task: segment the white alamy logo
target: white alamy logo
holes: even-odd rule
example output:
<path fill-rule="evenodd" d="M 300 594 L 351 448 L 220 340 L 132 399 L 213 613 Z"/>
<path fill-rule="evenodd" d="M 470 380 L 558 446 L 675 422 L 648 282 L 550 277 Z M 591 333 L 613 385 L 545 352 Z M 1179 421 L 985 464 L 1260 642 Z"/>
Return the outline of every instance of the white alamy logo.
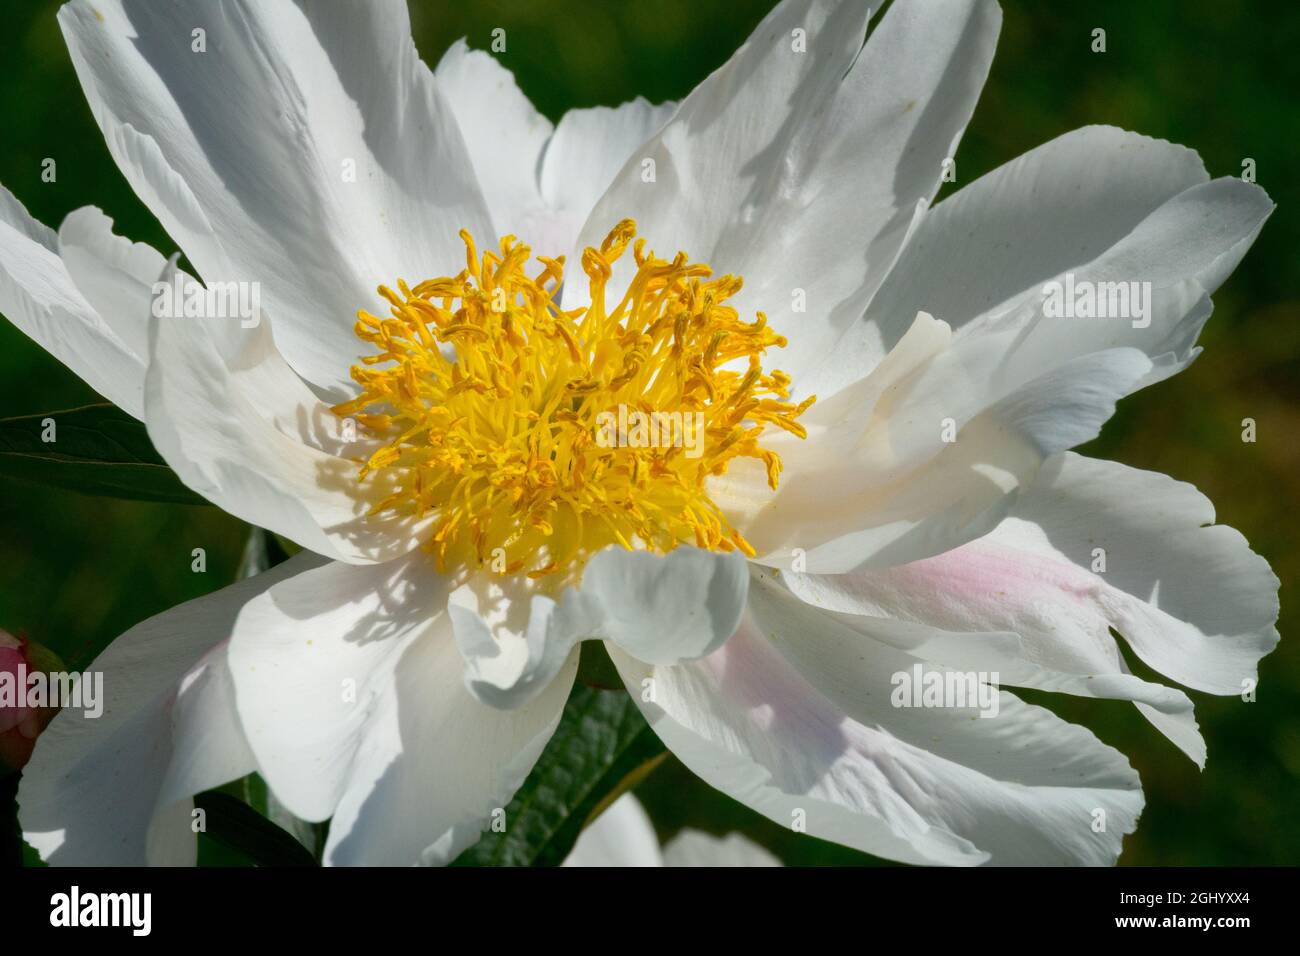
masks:
<path fill-rule="evenodd" d="M 260 282 L 218 281 L 205 285 L 176 273 L 171 282 L 158 281 L 153 284 L 152 315 L 157 318 L 237 318 L 244 329 L 258 326 L 261 318 Z"/>
<path fill-rule="evenodd" d="M 151 893 L 81 893 L 78 886 L 73 885 L 69 893 L 56 893 L 51 898 L 50 924 L 54 927 L 131 927 L 134 936 L 148 936 L 151 931 Z"/>
<path fill-rule="evenodd" d="M 981 718 L 997 717 L 1000 705 L 999 685 L 1000 672 L 967 672 L 947 670 L 926 670 L 918 663 L 909 671 L 897 671 L 892 676 L 891 704 L 896 708 L 932 708 L 977 709 Z"/>
<path fill-rule="evenodd" d="M 84 710 L 83 716 L 94 720 L 103 714 L 103 673 L 99 671 L 82 673 L 28 671 L 26 663 L 19 663 L 15 671 L 0 671 L 0 709 L 17 708 L 37 709 L 46 707 Z"/>
<path fill-rule="evenodd" d="M 687 458 L 698 458 L 703 454 L 705 434 L 705 417 L 703 412 L 646 412 L 620 404 L 616 411 L 601 412 L 596 418 L 596 443 L 601 448 L 618 447 L 641 448 L 670 447 L 683 447 Z"/>
<path fill-rule="evenodd" d="M 1132 328 L 1148 328 L 1152 317 L 1152 284 L 1148 281 L 1104 281 L 1076 280 L 1073 272 L 1066 272 L 1063 282 L 1056 280 L 1048 281 L 1041 289 L 1046 298 L 1042 313 L 1049 318 L 1122 318 L 1131 320 Z"/>

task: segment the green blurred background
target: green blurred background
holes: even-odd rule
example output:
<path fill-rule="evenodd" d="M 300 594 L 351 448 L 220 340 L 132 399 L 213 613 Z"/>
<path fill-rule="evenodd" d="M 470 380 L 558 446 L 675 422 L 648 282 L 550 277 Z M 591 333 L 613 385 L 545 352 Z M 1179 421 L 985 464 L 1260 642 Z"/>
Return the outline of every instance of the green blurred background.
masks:
<path fill-rule="evenodd" d="M 1192 481 L 1216 503 L 1219 521 L 1240 528 L 1283 580 L 1282 646 L 1264 662 L 1257 703 L 1193 694 L 1211 755 L 1203 775 L 1125 703 L 1052 699 L 1053 710 L 1091 725 L 1103 739 L 1127 752 L 1142 776 L 1148 800 L 1140 828 L 1125 844 L 1125 865 L 1300 864 L 1300 655 L 1289 591 L 1300 569 L 1293 522 L 1300 482 L 1300 276 L 1297 174 L 1300 14 L 1292 3 L 1223 3 L 1219 0 L 1095 0 L 1091 4 L 1004 0 L 1004 26 L 990 79 L 957 157 L 958 187 L 1044 141 L 1087 123 L 1109 123 L 1198 149 L 1212 175 L 1239 175 L 1246 156 L 1256 160 L 1258 180 L 1279 206 L 1249 255 L 1215 298 L 1215 313 L 1202 339 L 1206 352 L 1187 372 L 1128 399 L 1087 453 Z M 0 626 L 47 643 L 79 669 L 125 628 L 167 607 L 223 586 L 234 574 L 248 528 L 213 508 L 128 503 L 0 480 Z M 656 102 L 682 97 L 731 53 L 772 5 L 771 0 L 477 0 L 473 4 L 412 0 L 417 42 L 430 65 L 459 36 L 485 50 L 495 27 L 507 29 L 509 52 L 498 55 L 541 111 L 554 120 L 571 107 L 617 104 L 640 94 Z M 116 170 L 81 93 L 55 21 L 58 0 L 5 1 L 0 18 L 0 178 L 37 218 L 54 227 L 79 205 L 99 205 L 116 221 L 118 232 L 171 253 L 173 244 Z M 867 857 L 787 832 L 713 792 L 670 757 L 637 790 L 666 837 L 684 824 L 717 832 L 742 829 L 792 863 L 872 863 Z M 6 322 L 0 322 L 0 417 L 67 408 L 98 400 L 87 386 Z M 1242 444 L 1240 422 L 1248 416 L 1258 421 L 1258 443 Z M 58 183 L 40 182 L 43 158 L 57 159 Z M 207 549 L 207 573 L 191 572 L 191 549 Z M 1107 30 L 1107 53 L 1091 53 L 1091 30 Z"/>

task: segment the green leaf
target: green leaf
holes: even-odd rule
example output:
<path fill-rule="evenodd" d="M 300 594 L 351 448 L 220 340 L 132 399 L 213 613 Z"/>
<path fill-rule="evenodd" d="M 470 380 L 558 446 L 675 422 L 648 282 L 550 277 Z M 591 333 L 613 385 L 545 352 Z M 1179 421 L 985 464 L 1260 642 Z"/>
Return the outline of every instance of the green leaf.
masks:
<path fill-rule="evenodd" d="M 260 774 L 254 772 L 221 788 L 221 792 L 227 793 L 235 797 L 293 837 L 319 862 L 322 856 L 328 833 L 328 823 L 313 823 L 303 820 L 295 815 L 277 799 Z"/>
<path fill-rule="evenodd" d="M 185 487 L 154 449 L 143 424 L 109 403 L 46 413 L 0 419 L 0 476 L 68 489 L 90 495 L 180 504 L 207 504 L 203 498 Z M 53 441 L 44 441 L 52 426 Z"/>
<path fill-rule="evenodd" d="M 667 754 L 627 692 L 599 690 L 576 683 L 556 730 L 534 768 L 505 811 L 503 832 L 488 832 L 452 864 L 459 866 L 558 866 L 569 853 L 584 825 L 623 791 L 632 787 Z"/>
<path fill-rule="evenodd" d="M 294 837 L 229 793 L 209 791 L 195 796 L 195 807 L 204 811 L 207 840 L 200 843 L 200 862 L 230 865 L 242 862 L 257 866 L 316 866 L 315 858 Z"/>

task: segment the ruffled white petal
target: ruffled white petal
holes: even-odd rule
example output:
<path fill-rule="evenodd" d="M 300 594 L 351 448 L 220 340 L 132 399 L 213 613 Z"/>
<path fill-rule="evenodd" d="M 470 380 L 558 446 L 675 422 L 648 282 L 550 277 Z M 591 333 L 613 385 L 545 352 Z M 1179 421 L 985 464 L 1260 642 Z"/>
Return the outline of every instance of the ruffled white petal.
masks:
<path fill-rule="evenodd" d="M 801 373 L 830 354 L 837 338 L 858 318 L 897 254 L 918 205 L 928 204 L 941 182 L 943 159 L 952 155 L 987 74 L 1001 18 L 997 5 L 979 0 L 895 2 L 863 48 L 868 4 L 787 0 L 766 17 L 739 52 L 687 97 L 667 125 L 626 164 L 584 228 L 582 245 L 597 244 L 616 219 L 632 215 L 651 248 L 669 259 L 679 249 L 723 272 L 743 274 L 746 285 L 733 302 L 747 317 L 762 309 L 791 342 L 774 360 L 794 375 L 796 392 L 807 395 Z M 582 289 L 567 287 L 565 303 L 580 304 Z M 653 161 L 654 181 L 648 181 L 646 161 Z"/>
<path fill-rule="evenodd" d="M 456 644 L 463 659 L 465 689 L 484 705 L 508 710 L 526 703 L 548 688 L 578 643 L 590 635 L 599 611 L 576 589 L 568 589 L 557 599 L 540 591 L 532 581 L 524 576 L 480 574 L 458 587 L 451 595 L 447 606 Z"/>
<path fill-rule="evenodd" d="M 239 714 L 260 769 L 278 798 L 296 815 L 311 821 L 333 817 L 324 860 L 337 864 L 401 864 L 446 862 L 475 840 L 494 810 L 504 807 L 537 758 L 557 721 L 576 669 L 576 656 L 531 704 L 507 713 L 483 706 L 464 691 L 460 661 L 445 612 L 446 585 L 421 556 L 366 568 L 334 563 L 283 582 L 246 606 L 234 627 L 229 656 Z"/>
<path fill-rule="evenodd" d="M 146 383 L 145 414 L 151 440 L 184 483 L 225 510 L 257 526 L 273 530 L 326 557 L 361 562 L 392 559 L 418 544 L 418 523 L 400 517 L 366 514 L 389 486 L 383 473 L 362 485 L 356 463 L 308 445 L 283 421 L 280 428 L 261 406 L 303 388 L 295 379 L 281 391 L 271 387 L 248 392 L 249 383 L 264 385 L 293 378 L 274 350 L 267 321 L 253 328 L 243 329 L 237 319 L 150 318 L 151 351 Z M 318 428 L 323 411 L 316 402 L 312 408 L 297 408 L 302 431 Z M 291 404 L 280 413 L 285 418 L 294 414 Z M 167 283 L 173 279 L 170 267 L 161 278 Z"/>
<path fill-rule="evenodd" d="M 580 230 L 591 210 L 629 157 L 663 125 L 675 108 L 675 104 L 652 105 L 641 98 L 618 106 L 570 110 L 556 126 L 540 114 L 518 87 L 511 73 L 489 54 L 469 48 L 463 39 L 450 46 L 434 72 L 439 89 L 453 111 L 467 146 L 478 181 L 492 216 L 496 236 L 514 233 L 539 255 L 570 256 L 571 268 L 576 268 L 582 250 L 575 248 Z M 615 225 L 617 218 L 606 225 L 606 231 Z"/>
<path fill-rule="evenodd" d="M 65 246 L 52 230 L 33 219 L 9 191 L 0 186 L 0 313 L 105 397 L 135 417 L 143 418 L 144 352 L 139 351 L 135 329 L 143 329 L 149 304 L 147 285 L 142 299 L 135 301 L 139 257 L 158 254 L 111 235 L 109 221 L 95 210 L 85 208 L 70 215 L 68 222 L 86 227 L 78 230 L 80 241 Z M 117 311 L 125 303 L 134 311 Z M 115 244 L 123 242 L 130 252 Z"/>
<path fill-rule="evenodd" d="M 1125 759 L 1084 730 L 1001 692 L 997 716 L 982 720 L 974 708 L 901 709 L 890 706 L 891 674 L 910 669 L 918 659 L 818 616 L 776 582 L 757 579 L 751 588 L 751 609 L 736 636 L 710 658 L 672 667 L 641 667 L 614 649 L 611 654 L 654 729 L 680 759 L 706 781 L 777 822 L 887 858 L 916 863 L 1104 864 L 1117 858 L 1122 835 L 1132 830 L 1143 802 L 1137 778 Z M 1105 831 L 1093 830 L 1096 820 L 1105 820 Z"/>
<path fill-rule="evenodd" d="M 153 288 L 166 264 L 161 253 L 144 243 L 133 242 L 113 233 L 113 221 L 96 207 L 83 207 L 69 214 L 58 230 L 58 251 L 78 288 L 122 342 L 137 356 L 142 358 L 148 355 L 148 318 Z"/>
<path fill-rule="evenodd" d="M 27 841 L 52 865 L 193 865 L 197 853 L 191 825 L 192 795 L 250 773 L 256 767 L 235 713 L 225 651 L 234 620 L 244 604 L 278 582 L 315 565 L 319 559 L 307 552 L 271 571 L 160 614 L 127 631 L 90 665 L 88 672 L 103 674 L 104 713 L 93 720 L 70 708 L 61 712 L 40 737 L 32 759 L 24 770 L 18 796 L 20 821 Z"/>
<path fill-rule="evenodd" d="M 1079 279 L 1142 279 L 1162 288 L 1193 279 L 1211 294 L 1244 253 L 1272 207 L 1261 189 L 1233 178 L 1210 183 L 1196 153 L 1183 147 L 1109 127 L 1096 126 L 1072 131 L 1014 160 L 953 195 L 923 221 L 867 316 L 883 324 L 885 340 L 901 331 L 895 314 L 885 326 L 885 314 L 903 303 L 920 300 L 958 329 L 986 314 L 1002 312 L 1021 293 L 1037 294 L 1044 283 L 1075 270 Z M 1093 335 L 1113 346 L 1126 338 L 1147 346 L 1152 356 L 1171 330 L 1169 323 L 1139 330 L 1124 321 L 1041 323 L 1047 328 L 1075 326 L 1076 335 Z M 949 266 L 939 281 L 921 278 L 926 267 L 941 261 Z M 971 243 L 967 231 L 978 222 L 980 241 Z"/>
<path fill-rule="evenodd" d="M 244 608 L 233 630 L 229 655 L 239 711 L 248 738 L 269 785 L 289 810 L 306 821 L 328 819 L 349 784 L 352 769 L 380 699 L 391 691 L 392 674 L 405 649 L 434 627 L 440 617 L 447 588 L 418 555 L 404 560 L 360 567 L 334 562 L 283 582 Z"/>
<path fill-rule="evenodd" d="M 204 281 L 259 281 L 268 311 L 278 319 L 277 338 L 292 366 L 314 383 L 343 395 L 353 388 L 346 375 L 359 350 L 351 329 L 357 308 L 382 309 L 377 284 L 456 272 L 464 257 L 458 229 L 490 234 L 490 223 L 455 119 L 413 47 L 404 0 L 341 4 L 325 2 L 265 3 L 240 0 L 218 5 L 192 0 L 145 7 L 116 0 L 73 0 L 58 15 L 75 67 L 112 154 L 129 182 L 187 254 Z M 195 52 L 195 30 L 202 30 L 205 52 Z"/>
<path fill-rule="evenodd" d="M 598 638 L 615 643 L 641 661 L 668 664 L 704 656 L 721 646 L 736 629 L 744 608 L 748 582 L 747 563 L 739 553 L 719 554 L 683 546 L 664 556 L 612 547 L 591 558 L 584 570 L 581 585 L 554 596 L 540 590 L 526 578 L 482 575 L 461 586 L 452 595 L 449 608 L 457 642 L 466 661 L 466 685 L 475 696 L 491 706 L 509 708 L 531 699 L 549 684 L 577 642 Z"/>
<path fill-rule="evenodd" d="M 844 623 L 923 658 L 957 668 L 1000 672 L 1002 682 L 1086 696 L 1128 699 L 1200 766 L 1207 752 L 1186 694 L 1132 676 L 1110 631 L 1118 631 L 1146 664 L 1187 685 L 1210 693 L 1239 694 L 1254 688 L 1258 661 L 1277 644 L 1278 580 L 1235 530 L 1214 524 L 1213 506 L 1190 486 L 1159 475 L 1067 453 L 1050 461 L 1003 522 L 987 536 L 940 556 L 894 568 L 848 575 L 784 575 L 788 585 L 804 600 L 844 616 Z"/>
<path fill-rule="evenodd" d="M 901 338 L 917 310 L 927 310 L 963 334 L 979 332 L 1013 341 L 1022 353 L 1042 358 L 1122 346 L 1142 348 L 1159 366 L 1149 381 L 1172 374 L 1194 357 L 1194 340 L 1210 309 L 1200 300 L 1214 291 L 1244 254 L 1273 207 L 1261 188 L 1235 179 L 1210 181 L 1195 151 L 1110 127 L 1096 126 L 1072 131 L 1029 152 L 958 191 L 923 218 L 857 328 L 844 337 L 837 350 L 851 356 L 850 366 L 871 366 Z M 1050 319 L 1042 315 L 1043 286 L 1070 273 L 1081 282 L 1144 281 L 1152 283 L 1151 324 L 1137 328 L 1128 318 Z M 830 365 L 810 382 L 823 396 L 852 380 L 837 377 Z"/>
<path fill-rule="evenodd" d="M 861 321 L 841 341 L 836 349 L 852 358 L 828 360 L 807 382 L 818 395 L 828 396 L 858 377 L 852 370 L 874 367 L 903 336 L 918 310 L 927 311 L 957 329 L 1006 301 L 1011 295 L 1038 287 L 1070 267 L 1086 264 L 1114 245 L 1164 202 L 1209 178 L 1193 150 L 1108 127 L 1097 126 L 1072 131 L 1022 156 L 960 190 L 920 218 L 907 245 Z"/>
<path fill-rule="evenodd" d="M 1000 685 L 1026 687 L 1081 696 L 1132 701 L 1157 728 L 1201 766 L 1207 750 L 1195 720 L 1192 701 L 1184 692 L 1132 676 L 1100 620 L 1044 589 L 1036 591 L 1011 578 L 1006 554 L 989 551 L 988 541 L 996 532 L 944 555 L 886 570 L 839 575 L 804 575 L 785 573 L 782 580 L 801 598 L 855 632 L 903 650 L 919 659 L 963 672 L 996 674 Z M 1040 570 L 1020 557 L 1015 573 L 1030 578 Z"/>
<path fill-rule="evenodd" d="M 542 155 L 554 130 L 553 124 L 540 114 L 518 87 L 512 73 L 486 52 L 470 49 L 463 38 L 449 47 L 434 71 L 437 88 L 452 111 L 466 145 L 479 186 L 491 214 L 494 231 L 491 236 L 477 237 L 480 242 L 492 242 L 501 235 L 517 234 L 522 241 L 535 244 L 542 239 L 520 230 L 525 217 L 538 215 L 543 203 L 538 178 Z M 537 248 L 542 255 L 561 255 L 568 249 Z"/>
<path fill-rule="evenodd" d="M 1151 360 L 1136 348 L 1114 348 L 1060 361 L 1055 366 L 1030 363 L 1003 342 L 954 339 L 947 324 L 921 312 L 905 337 L 869 376 L 806 413 L 807 440 L 779 434 L 764 443 L 783 458 L 782 483 L 774 496 L 757 468 L 735 468 L 712 484 L 718 502 L 758 552 L 761 562 L 786 568 L 797 562 L 816 573 L 841 573 L 857 568 L 890 566 L 949 550 L 992 529 L 1010 505 L 1010 494 L 1032 480 L 1045 457 L 1095 437 L 1119 398 L 1133 389 L 1152 369 Z"/>
<path fill-rule="evenodd" d="M 570 254 L 570 269 L 578 268 L 582 250 L 578 245 L 579 235 L 588 216 L 626 162 L 639 160 L 645 144 L 664 124 L 676 109 L 676 103 L 652 104 L 640 97 L 614 108 L 605 107 L 571 110 L 564 115 L 547 144 L 540 166 L 540 190 L 547 209 L 545 231 L 553 248 Z M 607 232 L 620 220 L 612 219 L 603 226 Z M 601 224 L 595 222 L 592 229 L 598 233 Z"/>
<path fill-rule="evenodd" d="M 573 654 L 545 689 L 525 705 L 506 711 L 485 706 L 465 690 L 461 659 L 444 616 L 439 629 L 414 643 L 401 658 L 388 693 L 378 701 L 346 789 L 332 820 L 324 861 L 337 865 L 369 865 L 417 862 L 425 866 L 446 864 L 479 839 L 482 832 L 499 818 L 537 760 L 558 723 L 576 672 L 577 654 Z"/>
<path fill-rule="evenodd" d="M 990 543 L 1038 554 L 1061 572 L 1083 573 L 1089 585 L 1074 595 L 1113 625 L 1146 664 L 1184 685 L 1209 693 L 1235 695 L 1254 687 L 1258 661 L 1278 644 L 1279 581 L 1262 557 L 1254 553 L 1238 530 L 1215 523 L 1214 505 L 1192 486 L 1160 474 L 1068 454 L 1054 461 L 1022 498 Z M 1095 549 L 1101 549 L 1105 571 L 1092 573 L 1099 556 Z"/>

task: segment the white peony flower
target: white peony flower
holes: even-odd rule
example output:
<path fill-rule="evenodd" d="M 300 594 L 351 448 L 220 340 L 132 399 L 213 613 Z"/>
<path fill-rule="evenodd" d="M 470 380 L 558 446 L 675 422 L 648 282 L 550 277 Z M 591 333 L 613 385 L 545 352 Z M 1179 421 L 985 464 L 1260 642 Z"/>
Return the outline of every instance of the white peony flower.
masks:
<path fill-rule="evenodd" d="M 1238 694 L 1276 641 L 1277 579 L 1190 485 L 1067 451 L 1096 435 L 1118 399 L 1189 365 L 1214 292 L 1243 256 L 1273 207 L 1261 189 L 1232 178 L 1210 180 L 1194 151 L 1112 128 L 1090 127 L 1056 138 L 930 207 L 989 68 L 1001 15 L 992 0 L 896 0 L 864 45 L 865 3 L 783 0 L 728 62 L 679 104 L 571 111 L 554 127 L 534 110 L 495 59 L 456 44 L 432 72 L 417 58 L 402 1 L 75 2 L 58 16 L 80 79 L 116 162 L 206 283 L 257 283 L 264 321 L 158 316 L 152 285 L 177 278 L 158 252 L 114 235 L 102 211 L 85 207 L 51 232 L 6 192 L 0 205 L 0 311 L 106 396 L 145 422 L 159 451 L 188 485 L 234 515 L 297 541 L 306 551 L 275 569 L 131 628 L 97 660 L 110 699 L 98 722 L 61 715 L 41 739 L 18 794 L 26 837 L 52 863 L 192 863 L 191 796 L 256 769 L 293 814 L 332 822 L 324 858 L 331 864 L 445 862 L 469 845 L 526 776 L 560 717 L 583 640 L 602 640 L 657 735 L 702 779 L 781 824 L 889 859 L 918 863 L 1113 863 L 1143 804 L 1129 761 L 1095 737 L 991 683 L 1128 701 L 1199 765 L 1206 752 L 1186 693 L 1132 675 L 1111 630 L 1149 667 L 1200 692 Z M 703 448 L 635 447 L 633 420 L 598 419 L 617 410 L 701 414 Z M 1076 288 L 1136 281 L 1133 316 L 1062 318 L 1050 282 Z M 917 673 L 977 681 L 972 699 L 900 708 L 899 686 Z"/>

